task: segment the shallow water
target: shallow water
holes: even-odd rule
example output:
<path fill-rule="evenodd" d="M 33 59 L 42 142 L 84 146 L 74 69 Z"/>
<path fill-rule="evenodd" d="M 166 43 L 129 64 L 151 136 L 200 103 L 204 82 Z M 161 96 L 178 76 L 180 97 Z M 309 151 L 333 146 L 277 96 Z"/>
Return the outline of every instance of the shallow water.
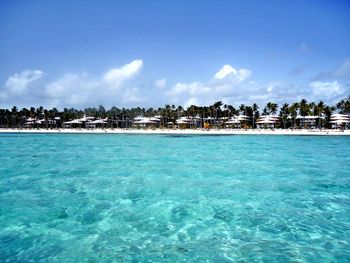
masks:
<path fill-rule="evenodd" d="M 350 137 L 258 136 L 182 136 L 148 135 L 90 135 L 0 134 L 0 262 L 213 262 L 350 262 Z"/>

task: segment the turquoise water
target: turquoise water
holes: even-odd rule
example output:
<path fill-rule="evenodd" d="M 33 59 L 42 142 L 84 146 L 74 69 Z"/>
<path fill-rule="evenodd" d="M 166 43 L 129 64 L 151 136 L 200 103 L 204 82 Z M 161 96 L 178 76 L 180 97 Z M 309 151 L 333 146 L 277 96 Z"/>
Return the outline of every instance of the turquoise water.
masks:
<path fill-rule="evenodd" d="M 0 262 L 350 262 L 350 137 L 251 136 L 193 136 L 127 135 L 60 135 L 0 134 Z"/>

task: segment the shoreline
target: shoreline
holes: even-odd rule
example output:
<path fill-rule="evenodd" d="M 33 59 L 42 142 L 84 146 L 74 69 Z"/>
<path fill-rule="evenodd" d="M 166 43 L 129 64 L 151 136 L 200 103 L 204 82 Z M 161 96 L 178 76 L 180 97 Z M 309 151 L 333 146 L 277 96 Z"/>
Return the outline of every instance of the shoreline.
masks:
<path fill-rule="evenodd" d="M 350 136 L 350 130 L 341 131 L 339 130 L 285 130 L 281 129 L 267 130 L 263 129 L 245 130 L 223 129 L 219 130 L 207 130 L 199 129 L 187 130 L 174 129 L 176 130 L 168 129 L 147 129 L 143 130 L 133 129 L 113 129 L 107 128 L 105 129 L 0 129 L 0 133 L 31 134 L 152 134 L 185 135 L 274 135 L 309 136 Z"/>

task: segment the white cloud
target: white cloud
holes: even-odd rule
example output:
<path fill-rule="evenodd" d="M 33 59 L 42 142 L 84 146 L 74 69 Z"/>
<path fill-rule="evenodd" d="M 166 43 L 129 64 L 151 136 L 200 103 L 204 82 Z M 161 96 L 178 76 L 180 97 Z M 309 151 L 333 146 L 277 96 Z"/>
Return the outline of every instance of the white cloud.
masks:
<path fill-rule="evenodd" d="M 291 103 L 305 98 L 310 101 L 321 99 L 327 101 L 332 101 L 345 95 L 347 88 L 336 81 L 330 82 L 314 82 L 304 85 L 296 85 L 289 83 L 278 81 L 263 83 L 250 79 L 251 75 L 251 71 L 247 69 L 236 69 L 229 65 L 224 65 L 214 76 L 209 82 L 205 83 L 198 81 L 186 83 L 179 82 L 169 89 L 165 91 L 165 97 L 172 103 L 188 106 L 192 104 L 201 105 L 209 105 L 219 100 L 235 105 L 257 103 L 261 105 L 265 104 L 270 101 L 278 103 L 282 103 L 286 102 Z"/>
<path fill-rule="evenodd" d="M 112 69 L 107 72 L 99 79 L 92 79 L 87 73 L 77 74 L 66 74 L 61 78 L 48 84 L 46 87 L 46 95 L 56 102 L 55 103 L 59 105 L 82 106 L 102 104 L 106 106 L 119 103 L 135 103 L 141 100 L 142 96 L 138 95 L 139 90 L 136 88 L 127 88 L 123 86 L 124 82 L 131 79 L 137 75 L 141 69 L 143 64 L 143 60 L 135 60 L 119 68 Z"/>
<path fill-rule="evenodd" d="M 207 86 L 206 86 L 200 82 L 193 82 L 191 83 L 177 83 L 173 88 L 166 92 L 167 95 L 173 97 L 179 96 L 182 95 L 187 94 L 191 96 L 205 95 L 210 93 L 212 89 L 211 87 Z"/>
<path fill-rule="evenodd" d="M 312 90 L 312 91 L 315 96 L 326 97 L 331 98 L 329 97 L 334 97 L 340 95 L 344 93 L 344 90 L 340 84 L 336 81 L 330 82 L 326 82 L 316 81 L 310 83 L 310 87 Z"/>
<path fill-rule="evenodd" d="M 250 90 L 247 96 L 249 102 L 252 103 L 256 102 L 260 105 L 266 104 L 268 102 L 282 103 L 289 102 L 287 103 L 298 101 L 303 97 L 309 98 L 310 92 L 308 89 L 288 83 L 275 81 L 276 82 L 271 82 L 264 84 L 257 84 L 255 90 Z"/>
<path fill-rule="evenodd" d="M 269 85 L 267 89 L 267 92 L 271 93 L 273 91 L 274 87 L 273 85 Z"/>
<path fill-rule="evenodd" d="M 237 73 L 236 69 L 235 69 L 229 65 L 224 65 L 215 75 L 214 77 L 218 79 L 222 79 L 226 77 L 227 75 L 231 74 L 235 74 Z"/>
<path fill-rule="evenodd" d="M 103 81 L 108 84 L 113 88 L 119 88 L 119 87 L 124 81 L 133 77 L 140 71 L 143 65 L 143 61 L 138 59 L 137 59 L 119 68 L 112 69 L 105 73 L 103 77 Z"/>
<path fill-rule="evenodd" d="M 0 89 L 0 100 L 3 105 L 33 106 L 40 105 L 54 107 L 74 107 L 81 108 L 87 106 L 95 106 L 101 104 L 107 107 L 114 105 L 121 106 L 148 106 L 162 105 L 166 103 L 187 106 L 194 105 L 209 105 L 219 100 L 233 105 L 257 103 L 261 106 L 269 101 L 279 103 L 299 101 L 302 97 L 310 101 L 321 99 L 327 102 L 332 102 L 350 93 L 350 87 L 343 81 L 348 74 L 350 62 L 346 61 L 337 70 L 333 70 L 328 76 L 334 76 L 330 79 L 322 80 L 318 79 L 306 84 L 297 86 L 291 83 L 277 81 L 262 83 L 251 78 L 252 73 L 249 69 L 235 68 L 230 65 L 224 65 L 207 81 L 178 82 L 170 87 L 165 78 L 160 78 L 150 85 L 147 91 L 132 81 L 143 68 L 143 60 L 134 60 L 127 64 L 117 68 L 110 69 L 98 77 L 83 73 L 74 73 L 64 74 L 62 77 L 45 84 L 40 81 L 44 75 L 41 70 L 27 70 L 11 75 Z"/>
<path fill-rule="evenodd" d="M 146 98 L 141 95 L 139 89 L 136 87 L 132 87 L 134 88 L 129 88 L 125 90 L 125 92 L 122 96 L 122 102 L 125 104 L 134 104 L 132 105 L 138 104 L 138 106 L 143 106 L 139 104 L 142 103 L 140 104 L 144 103 L 146 100 Z"/>
<path fill-rule="evenodd" d="M 217 100 L 226 101 L 232 101 L 232 97 L 237 96 L 244 90 L 255 86 L 255 82 L 247 82 L 251 74 L 251 71 L 246 69 L 236 69 L 229 65 L 224 65 L 214 76 L 208 83 L 203 83 L 199 81 L 184 83 L 179 82 L 165 92 L 165 96 L 169 99 L 171 103 L 190 105 L 188 104 L 206 105 L 210 104 Z"/>
<path fill-rule="evenodd" d="M 238 69 L 238 70 L 229 65 L 225 65 L 215 74 L 214 78 L 220 80 L 225 79 L 223 78 L 232 77 L 230 78 L 239 82 L 242 82 L 251 76 L 251 71 L 246 69 Z"/>
<path fill-rule="evenodd" d="M 46 94 L 50 97 L 58 99 L 65 98 L 69 99 L 69 96 L 74 96 L 78 91 L 82 97 L 86 93 L 94 92 L 93 91 L 100 87 L 101 83 L 102 82 L 90 80 L 85 72 L 81 74 L 66 74 L 61 78 L 48 84 L 46 87 Z"/>
<path fill-rule="evenodd" d="M 160 89 L 162 89 L 166 87 L 166 79 L 163 78 L 161 79 L 156 80 L 154 85 L 156 85 L 154 86 Z"/>
<path fill-rule="evenodd" d="M 43 77 L 43 72 L 40 70 L 25 70 L 20 73 L 16 73 L 9 77 L 6 82 L 5 87 L 7 93 L 10 93 L 18 95 L 26 93 L 28 88 L 30 84 Z"/>
<path fill-rule="evenodd" d="M 77 74 L 73 73 L 65 74 L 60 78 L 52 81 L 42 86 L 33 84 L 42 77 L 44 73 L 40 70 L 27 70 L 12 75 L 8 79 L 2 91 L 0 88 L 0 101 L 10 104 L 23 105 L 21 104 L 32 105 L 46 105 L 58 107 L 78 107 L 91 106 L 101 104 L 107 106 L 114 104 L 120 105 L 126 103 L 133 103 L 145 101 L 144 97 L 138 94 L 141 91 L 136 87 L 130 88 L 125 85 L 127 81 L 131 80 L 139 73 L 143 65 L 143 60 L 134 60 L 127 64 L 118 68 L 114 68 L 108 71 L 98 78 L 92 77 L 86 73 L 81 73 Z"/>
<path fill-rule="evenodd" d="M 237 80 L 240 82 L 242 82 L 249 78 L 251 75 L 251 71 L 244 69 L 239 69 L 236 75 Z"/>
<path fill-rule="evenodd" d="M 186 108 L 191 106 L 192 105 L 200 105 L 200 102 L 196 99 L 198 98 L 190 98 L 189 100 L 185 102 L 184 107 Z"/>

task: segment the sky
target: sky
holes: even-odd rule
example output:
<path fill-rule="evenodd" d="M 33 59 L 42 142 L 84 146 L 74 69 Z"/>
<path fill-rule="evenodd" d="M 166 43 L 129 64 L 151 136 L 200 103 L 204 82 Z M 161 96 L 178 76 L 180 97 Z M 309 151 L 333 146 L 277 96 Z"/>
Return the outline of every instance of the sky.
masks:
<path fill-rule="evenodd" d="M 106 107 L 156 107 L 172 104 L 187 106 L 211 104 L 218 100 L 234 105 L 257 103 L 263 105 L 270 101 L 275 103 L 294 102 L 304 98 L 310 101 L 322 100 L 331 104 L 350 95 L 350 0 L 300 0 L 290 1 L 268 0 L 235 1 L 227 0 L 179 0 L 175 1 L 157 0 L 119 0 L 115 1 L 69 0 L 26 1 L 2 0 L 0 4 L 0 108 L 40 106 L 61 108 L 66 107 L 82 108 L 102 105 Z"/>

